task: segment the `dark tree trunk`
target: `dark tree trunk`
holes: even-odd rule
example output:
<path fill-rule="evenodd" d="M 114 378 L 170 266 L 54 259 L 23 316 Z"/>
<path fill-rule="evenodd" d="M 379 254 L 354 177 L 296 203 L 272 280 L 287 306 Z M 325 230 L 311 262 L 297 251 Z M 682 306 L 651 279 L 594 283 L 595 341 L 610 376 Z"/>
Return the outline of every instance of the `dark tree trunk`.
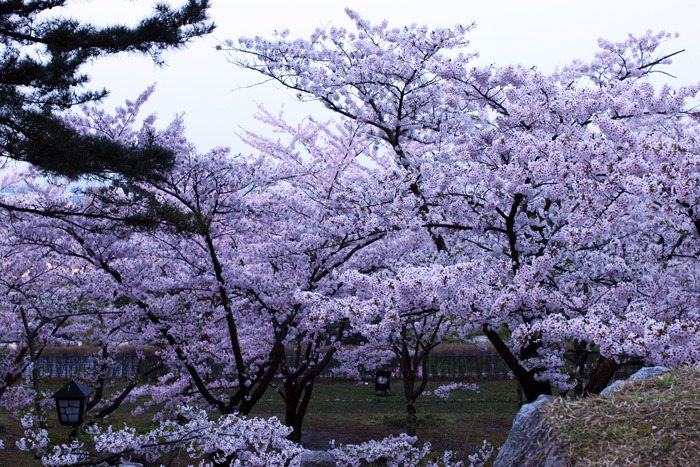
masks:
<path fill-rule="evenodd" d="M 405 339 L 403 340 L 400 356 L 400 367 L 402 375 L 402 382 L 407 413 L 406 424 L 406 431 L 409 436 L 415 436 L 416 432 L 417 417 L 416 413 L 414 391 L 416 376 L 412 363 L 411 358 Z"/>
<path fill-rule="evenodd" d="M 415 405 L 415 401 L 407 402 L 406 407 L 407 412 L 406 425 L 407 423 L 406 433 L 410 436 L 415 436 L 417 431 L 417 413 Z"/>
<path fill-rule="evenodd" d="M 523 394 L 523 390 L 521 384 L 518 382 L 516 385 L 516 389 L 518 400 L 518 409 L 522 408 L 522 407 L 524 403 Z"/>
<path fill-rule="evenodd" d="M 318 341 L 313 344 L 297 347 L 295 367 L 297 367 L 294 371 L 288 372 L 286 365 L 282 365 L 282 375 L 285 381 L 283 398 L 285 402 L 285 425 L 292 428 L 292 433 L 286 438 L 297 443 L 301 443 L 303 421 L 311 399 L 315 378 L 329 365 L 336 350 L 336 346 L 330 346 L 327 350 L 319 351 L 322 341 Z M 340 344 L 348 321 L 341 321 L 335 333 L 334 341 Z M 313 355 L 316 351 L 320 352 L 315 359 Z"/>
<path fill-rule="evenodd" d="M 426 388 L 428 380 L 428 360 L 431 349 L 435 346 L 433 342 L 420 349 L 418 348 L 414 349 L 415 353 L 413 357 L 408 346 L 407 331 L 405 325 L 402 331 L 402 343 L 400 349 L 395 348 L 393 352 L 398 353 L 402 378 L 407 415 L 406 422 L 407 426 L 406 431 L 409 436 L 415 436 L 417 431 L 417 417 L 416 402 Z"/>
<path fill-rule="evenodd" d="M 617 370 L 621 367 L 621 364 L 610 357 L 605 357 L 601 356 L 598 360 L 597 366 L 592 373 L 585 391 L 585 395 L 592 394 L 599 394 L 604 389 L 605 389 Z"/>
<path fill-rule="evenodd" d="M 484 333 L 497 351 L 514 374 L 521 386 L 528 403 L 534 402 L 541 394 L 552 395 L 551 384 L 547 381 L 539 381 L 535 379 L 535 373 L 537 369 L 527 370 L 520 364 L 518 358 L 515 357 L 497 332 L 489 329 L 487 324 L 482 327 Z M 521 359 L 531 358 L 537 355 L 537 344 L 532 344 L 521 350 Z"/>
<path fill-rule="evenodd" d="M 285 402 L 286 406 L 285 413 L 285 425 L 289 427 L 293 430 L 286 438 L 296 443 L 301 443 L 302 429 L 303 422 L 308 406 L 310 402 L 313 388 L 313 379 L 299 387 L 292 382 L 291 384 L 285 384 Z"/>
<path fill-rule="evenodd" d="M 587 371 L 586 364 L 591 353 L 590 351 L 586 349 L 586 342 L 582 341 L 575 341 L 575 350 L 572 362 L 577 367 L 577 378 L 576 385 L 574 388 L 574 394 L 577 398 L 583 396 L 584 392 L 584 386 L 583 382 L 587 375 Z"/>

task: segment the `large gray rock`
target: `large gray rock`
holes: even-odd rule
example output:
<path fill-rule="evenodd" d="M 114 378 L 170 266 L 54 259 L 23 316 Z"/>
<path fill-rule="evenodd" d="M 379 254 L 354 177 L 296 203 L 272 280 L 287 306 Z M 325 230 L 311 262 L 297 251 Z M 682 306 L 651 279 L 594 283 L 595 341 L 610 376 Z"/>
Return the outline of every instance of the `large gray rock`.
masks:
<path fill-rule="evenodd" d="M 335 467 L 336 463 L 335 457 L 330 453 L 326 451 L 307 451 L 301 454 L 301 461 L 300 463 L 301 467 Z"/>
<path fill-rule="evenodd" d="M 639 370 L 629 377 L 628 380 L 619 380 L 614 382 L 599 394 L 604 395 L 616 390 L 622 386 L 628 381 L 644 380 L 652 378 L 670 371 L 670 368 L 660 366 L 654 367 L 646 367 Z"/>
<path fill-rule="evenodd" d="M 567 467 L 568 459 L 565 453 L 554 440 L 554 434 L 551 428 L 545 421 L 542 407 L 557 398 L 553 396 L 541 395 L 537 400 L 522 407 L 515 418 L 509 437 L 501 449 L 493 467 Z"/>

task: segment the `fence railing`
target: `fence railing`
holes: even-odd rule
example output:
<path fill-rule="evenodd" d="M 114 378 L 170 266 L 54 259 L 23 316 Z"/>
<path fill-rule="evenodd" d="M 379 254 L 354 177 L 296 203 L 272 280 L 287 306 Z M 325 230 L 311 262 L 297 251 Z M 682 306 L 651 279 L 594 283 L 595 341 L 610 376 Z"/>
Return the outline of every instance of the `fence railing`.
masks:
<path fill-rule="evenodd" d="M 492 351 L 474 351 L 461 355 L 431 355 L 428 362 L 428 374 L 431 379 L 440 380 L 484 379 L 508 379 L 509 369 L 500 356 Z M 88 352 L 55 350 L 44 353 L 39 360 L 40 375 L 68 379 L 83 371 L 95 369 L 95 362 L 90 357 Z M 108 369 L 107 376 L 114 378 L 126 378 L 143 372 L 157 363 L 158 357 L 151 351 L 145 351 L 142 357 L 137 356 L 136 352 L 130 352 L 113 357 L 114 362 Z M 320 373 L 319 379 L 350 379 L 337 371 L 340 364 L 334 360 Z M 402 378 L 398 363 L 394 362 L 384 369 L 391 371 L 392 377 L 396 379 Z M 616 376 L 624 377 L 636 371 L 640 366 L 622 368 Z M 221 372 L 221 368 L 214 365 L 210 376 L 217 378 Z M 149 375 L 153 378 L 163 375 L 168 371 L 164 369 Z M 373 378 L 375 372 L 367 371 L 362 375 L 369 379 Z M 294 358 L 288 355 L 287 364 L 292 367 Z"/>
<path fill-rule="evenodd" d="M 482 352 L 462 355 L 439 355 L 429 356 L 427 373 L 431 379 L 440 380 L 485 379 L 504 379 L 508 378 L 509 369 L 498 354 Z M 332 361 L 324 371 L 318 377 L 322 379 L 337 378 L 343 378 L 342 373 L 338 373 L 338 362 Z M 393 362 L 383 369 L 390 370 L 393 379 L 402 379 L 401 373 L 398 362 Z M 374 378 L 374 371 L 363 372 L 363 377 L 369 379 Z M 422 373 L 419 368 L 418 376 L 422 378 Z M 292 356 L 287 358 L 291 360 Z"/>
<path fill-rule="evenodd" d="M 428 370 L 430 378 L 451 380 L 468 378 L 477 379 L 506 379 L 509 371 L 499 354 L 482 352 L 466 355 L 437 355 L 429 357 Z M 40 375 L 61 378 L 70 378 L 83 371 L 95 369 L 95 361 L 86 354 L 71 352 L 53 352 L 43 354 L 39 360 Z M 120 355 L 113 357 L 114 362 L 109 367 L 106 376 L 116 378 L 126 378 L 142 372 L 153 365 L 158 358 L 154 355 L 148 355 L 144 358 L 139 358 L 135 353 Z M 349 379 L 337 371 L 339 364 L 333 360 L 319 375 L 319 379 Z M 390 364 L 387 369 L 391 371 L 394 378 L 401 379 L 398 363 Z M 221 370 L 215 366 L 212 370 L 212 376 L 217 377 Z M 293 362 L 293 356 L 287 356 L 287 363 L 291 366 Z M 373 372 L 366 372 L 366 377 L 373 377 Z M 155 372 L 154 377 L 162 374 L 166 371 Z"/>
<path fill-rule="evenodd" d="M 62 354 L 58 354 L 42 355 L 39 359 L 39 370 L 41 375 L 44 376 L 66 379 L 70 378 L 83 371 L 96 369 L 95 361 L 87 355 Z M 114 362 L 108 366 L 106 373 L 106 377 L 117 378 L 126 378 L 138 374 L 144 373 L 146 369 L 157 363 L 158 359 L 154 354 L 141 359 L 134 355 L 127 354 L 113 357 Z M 153 374 L 154 377 L 164 374 L 165 370 Z"/>

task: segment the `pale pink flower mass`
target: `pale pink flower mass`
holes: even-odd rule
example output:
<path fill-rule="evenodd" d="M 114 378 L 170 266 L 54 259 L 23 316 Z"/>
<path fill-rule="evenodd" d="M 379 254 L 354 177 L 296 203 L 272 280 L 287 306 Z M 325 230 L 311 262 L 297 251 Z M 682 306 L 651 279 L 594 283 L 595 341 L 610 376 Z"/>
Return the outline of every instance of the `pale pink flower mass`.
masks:
<path fill-rule="evenodd" d="M 505 360 L 529 400 L 555 389 L 597 394 L 607 382 L 605 369 L 633 363 L 673 366 L 700 363 L 700 236 L 700 126 L 695 104 L 700 86 L 654 88 L 647 78 L 668 66 L 671 35 L 651 32 L 616 43 L 600 40 L 601 51 L 588 63 L 578 60 L 550 75 L 528 67 L 474 67 L 467 39 L 472 27 L 436 28 L 374 24 L 347 10 L 356 31 L 320 27 L 309 40 L 291 39 L 288 33 L 224 42 L 220 47 L 233 61 L 326 108 L 326 120 L 311 117 L 295 125 L 261 107 L 257 117 L 270 131 L 243 134 L 253 153 L 239 156 L 220 148 L 201 154 L 186 138 L 183 116 L 160 128 L 155 117 L 137 118 L 152 89 L 112 113 L 95 106 L 63 117 L 77 129 L 135 147 L 155 143 L 173 151 L 174 167 L 149 180 L 88 180 L 76 195 L 69 180 L 45 177 L 35 167 L 3 179 L 0 189 L 0 342 L 9 344 L 0 355 L 0 404 L 20 417 L 25 431 L 17 446 L 41 456 L 46 466 L 109 461 L 137 452 L 151 458 L 180 447 L 204 463 L 236 458 L 240 465 L 281 465 L 298 461 L 303 417 L 314 380 L 334 359 L 346 375 L 382 368 L 395 356 L 414 403 L 424 392 L 425 361 L 438 343 L 484 336 Z M 78 339 L 96 351 L 75 377 L 96 390 L 81 437 L 69 442 L 45 428 L 52 409 L 47 388 L 38 387 L 39 355 L 47 346 L 72 347 Z M 334 449 L 343 466 L 381 457 L 417 463 L 428 458 L 429 447 L 416 447 L 412 438 L 406 435 Z M 158 408 L 151 430 L 111 426 L 104 420 L 124 402 L 135 403 L 134 414 Z M 286 420 L 247 417 L 271 384 L 286 402 Z M 109 376 L 125 347 L 133 348 L 143 363 L 127 384 L 115 389 Z M 478 390 L 472 385 L 456 381 L 432 392 L 444 398 L 455 389 Z M 448 452 L 424 465 L 459 466 Z M 469 462 L 481 466 L 493 449 L 485 445 Z M 342 344 L 351 332 L 362 338 L 355 348 Z"/>

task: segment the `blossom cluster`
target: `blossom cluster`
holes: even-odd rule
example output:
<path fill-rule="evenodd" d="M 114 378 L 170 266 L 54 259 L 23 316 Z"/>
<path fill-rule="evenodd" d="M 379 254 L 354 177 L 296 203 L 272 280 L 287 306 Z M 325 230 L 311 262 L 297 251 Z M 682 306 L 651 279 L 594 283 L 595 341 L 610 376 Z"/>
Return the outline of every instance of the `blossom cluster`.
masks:
<path fill-rule="evenodd" d="M 330 452 L 336 457 L 336 465 L 343 467 L 357 467 L 380 460 L 390 467 L 465 467 L 463 462 L 452 459 L 453 453 L 448 450 L 437 456 L 431 451 L 429 442 L 420 447 L 416 447 L 417 438 L 402 434 L 396 437 L 390 436 L 381 440 L 371 441 L 355 445 L 350 444 L 335 446 Z M 485 441 L 480 449 L 475 453 L 469 456 L 469 467 L 481 467 L 492 457 L 493 447 Z"/>
<path fill-rule="evenodd" d="M 160 129 L 154 117 L 136 118 L 152 89 L 112 113 L 94 107 L 64 117 L 76 130 L 136 147 L 158 143 L 174 153 L 174 168 L 151 179 L 86 181 L 79 187 L 31 167 L 2 177 L 0 196 L 0 404 L 19 416 L 32 411 L 20 448 L 37 452 L 56 465 L 131 452 L 154 456 L 176 444 L 196 455 L 235 456 L 244 464 L 287 462 L 300 449 L 282 438 L 298 439 L 314 379 L 336 358 L 346 375 L 387 365 L 391 356 L 399 359 L 409 410 L 421 394 L 430 352 L 441 343 L 483 336 L 504 358 L 530 401 L 553 388 L 601 390 L 609 368 L 630 363 L 700 364 L 700 262 L 700 126 L 694 106 L 700 86 L 654 88 L 648 74 L 668 64 L 672 55 L 661 51 L 670 35 L 652 32 L 617 43 L 601 41 L 601 52 L 588 63 L 578 61 L 552 74 L 520 66 L 472 66 L 467 36 L 472 26 L 436 29 L 415 25 L 399 29 L 371 23 L 348 10 L 354 31 L 339 27 L 317 30 L 309 40 L 291 40 L 285 32 L 272 39 L 252 38 L 222 46 L 234 61 L 326 106 L 328 119 L 309 118 L 296 125 L 262 107 L 257 117 L 270 128 L 270 133 L 242 135 L 253 154 L 236 156 L 221 148 L 200 154 L 187 140 L 181 117 Z M 84 341 L 88 362 L 74 377 L 97 390 L 91 401 L 88 440 L 64 445 L 40 425 L 50 409 L 46 391 L 39 387 L 42 354 L 47 348 L 71 346 Z M 427 452 L 404 437 L 345 450 L 368 460 L 393 446 L 393 462 L 427 462 Z M 109 426 L 104 420 L 125 402 L 135 404 L 134 414 L 158 409 L 151 432 Z M 274 380 L 285 405 L 285 423 L 245 419 Z M 141 362 L 123 387 L 111 383 L 122 353 L 133 352 Z M 353 349 L 342 345 L 349 333 L 358 333 L 361 344 Z M 465 386 L 458 382 L 436 392 L 441 396 Z"/>
<path fill-rule="evenodd" d="M 213 455 L 213 463 L 232 457 L 236 459 L 236 466 L 276 466 L 297 465 L 299 456 L 303 450 L 300 446 L 286 439 L 291 430 L 283 425 L 275 417 L 268 419 L 248 418 L 231 415 L 212 420 L 204 410 L 182 407 L 178 414 L 178 420 L 163 421 L 149 431 L 141 432 L 127 425 L 120 428 L 92 426 L 85 429 L 85 439 L 89 439 L 90 446 L 78 439 L 68 443 L 49 445 L 47 430 L 35 428 L 32 418 L 23 420 L 25 435 L 17 444 L 19 448 L 40 454 L 44 465 L 57 467 L 88 463 L 100 464 L 109 460 L 134 455 L 146 456 L 152 463 L 162 455 L 182 448 L 193 460 Z M 216 465 L 205 459 L 199 465 L 209 467 Z"/>
<path fill-rule="evenodd" d="M 425 394 L 428 395 L 433 394 L 438 397 L 445 400 L 449 399 L 450 396 L 453 391 L 460 390 L 475 391 L 473 392 L 479 393 L 479 385 L 472 383 L 466 383 L 456 382 L 451 384 L 442 385 L 432 391 L 426 391 Z"/>

